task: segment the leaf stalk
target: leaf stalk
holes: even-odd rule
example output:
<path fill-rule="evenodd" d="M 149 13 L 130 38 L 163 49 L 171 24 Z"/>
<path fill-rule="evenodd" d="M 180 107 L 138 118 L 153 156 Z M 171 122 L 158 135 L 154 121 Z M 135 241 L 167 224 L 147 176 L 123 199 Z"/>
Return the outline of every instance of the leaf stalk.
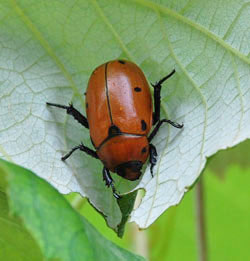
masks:
<path fill-rule="evenodd" d="M 206 261 L 208 260 L 207 253 L 207 246 L 206 229 L 205 210 L 204 193 L 203 178 L 202 176 L 196 186 L 195 196 L 196 202 L 196 225 L 197 239 L 198 259 L 200 261 Z"/>

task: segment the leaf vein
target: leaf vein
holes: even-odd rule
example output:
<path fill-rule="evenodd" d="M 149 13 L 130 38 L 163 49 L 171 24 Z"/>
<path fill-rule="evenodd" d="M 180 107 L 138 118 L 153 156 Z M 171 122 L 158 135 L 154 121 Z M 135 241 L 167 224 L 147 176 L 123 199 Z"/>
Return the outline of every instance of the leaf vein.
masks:
<path fill-rule="evenodd" d="M 159 10 L 159 12 L 166 14 L 185 24 L 186 24 L 193 28 L 202 33 L 216 42 L 221 45 L 221 46 L 235 55 L 240 59 L 245 62 L 245 63 L 250 64 L 250 59 L 239 51 L 231 46 L 222 38 L 222 39 L 217 35 L 210 31 L 205 27 L 180 14 L 173 10 L 169 9 L 169 8 L 157 3 L 155 3 L 149 0 L 130 0 L 136 2 L 137 2 L 142 5 L 147 7 L 155 11 L 155 10 Z"/>
<path fill-rule="evenodd" d="M 239 123 L 238 127 L 238 131 L 235 136 L 233 140 L 234 140 L 234 143 L 240 134 L 240 132 L 242 124 L 243 119 L 244 107 L 243 97 L 242 90 L 241 90 L 239 77 L 237 67 L 235 60 L 235 58 L 231 55 L 232 62 L 234 73 L 234 74 L 236 81 L 236 86 L 239 94 L 241 109 L 241 114 Z"/>
<path fill-rule="evenodd" d="M 111 23 L 108 19 L 106 15 L 104 13 L 99 5 L 96 0 L 91 0 L 92 3 L 96 9 L 98 14 L 105 24 L 110 31 L 113 35 L 115 39 L 119 44 L 121 48 L 125 53 L 130 60 L 133 61 L 134 61 L 132 54 L 129 51 L 123 42 L 123 41 L 120 37 Z"/>
<path fill-rule="evenodd" d="M 223 40 L 225 40 L 231 33 L 235 25 L 243 10 L 245 10 L 248 5 L 250 5 L 249 1 L 248 3 L 244 3 L 240 9 L 239 10 L 236 16 L 233 20 L 228 29 L 224 35 Z"/>
<path fill-rule="evenodd" d="M 19 7 L 16 1 L 17 0 L 11 0 L 12 5 L 14 10 L 15 11 L 26 26 L 34 36 L 47 53 L 53 60 L 59 69 L 60 69 L 64 76 L 68 81 L 70 85 L 73 90 L 75 95 L 79 97 L 83 107 L 85 103 L 83 98 L 78 89 L 70 74 L 65 67 L 53 50 L 48 41 L 44 38 L 42 34 L 30 19 L 23 11 L 20 6 Z"/>
<path fill-rule="evenodd" d="M 199 167 L 198 172 L 198 174 L 202 166 L 202 161 L 204 149 L 205 136 L 206 132 L 207 122 L 207 116 L 208 108 L 207 103 L 204 96 L 199 88 L 189 75 L 188 73 L 179 60 L 176 56 L 174 52 L 168 36 L 165 28 L 165 30 L 164 30 L 160 13 L 155 8 L 155 12 L 157 13 L 161 26 L 163 33 L 163 35 L 166 41 L 169 48 L 170 53 L 173 58 L 179 66 L 185 75 L 191 83 L 192 84 L 194 88 L 200 96 L 203 104 L 205 108 L 204 113 L 204 126 L 202 136 L 202 141 L 200 153 L 200 158 L 201 158 Z M 145 223 L 145 227 L 152 213 L 152 211 L 154 207 L 154 199 L 156 198 L 158 185 L 159 185 L 158 181 L 159 173 L 160 163 L 163 157 L 163 155 L 165 155 L 164 151 L 166 150 L 167 146 L 166 146 L 163 152 L 160 157 L 157 169 L 156 180 L 157 185 L 156 185 L 151 205 L 149 209 L 147 217 Z M 169 140 L 169 139 L 169 135 L 167 139 L 167 145 Z"/>

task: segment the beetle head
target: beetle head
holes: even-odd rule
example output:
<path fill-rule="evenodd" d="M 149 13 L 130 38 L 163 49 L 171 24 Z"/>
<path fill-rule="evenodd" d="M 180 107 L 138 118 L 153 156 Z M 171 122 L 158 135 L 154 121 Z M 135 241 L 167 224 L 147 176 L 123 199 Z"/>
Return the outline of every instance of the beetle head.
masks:
<path fill-rule="evenodd" d="M 120 176 L 124 178 L 132 181 L 138 179 L 141 175 L 141 169 L 143 165 L 144 164 L 140 161 L 128 161 L 130 162 L 126 162 L 119 165 L 118 166 L 115 170 L 116 173 Z"/>

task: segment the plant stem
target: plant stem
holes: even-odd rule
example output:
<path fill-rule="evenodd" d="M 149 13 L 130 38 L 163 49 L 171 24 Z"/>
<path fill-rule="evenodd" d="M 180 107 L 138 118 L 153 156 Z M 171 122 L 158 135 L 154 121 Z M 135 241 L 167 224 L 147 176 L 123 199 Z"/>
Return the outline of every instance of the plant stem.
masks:
<path fill-rule="evenodd" d="M 132 224 L 133 243 L 134 251 L 138 254 L 142 256 L 147 260 L 149 260 L 149 249 L 148 234 L 147 232 L 143 230 L 139 230 L 137 225 L 136 224 Z M 139 190 L 135 201 L 134 208 L 137 208 L 139 205 L 142 199 L 143 195 L 142 190 Z"/>
<path fill-rule="evenodd" d="M 135 224 L 134 223 L 132 227 L 133 241 L 133 249 L 137 254 L 142 256 L 147 260 L 149 260 L 149 249 L 148 236 L 147 231 L 141 230 L 139 230 L 137 225 Z"/>
<path fill-rule="evenodd" d="M 77 194 L 71 202 L 71 206 L 77 210 L 80 210 L 85 203 L 86 203 L 86 199 L 84 198 L 79 194 Z"/>
<path fill-rule="evenodd" d="M 208 260 L 207 255 L 206 229 L 205 216 L 204 209 L 205 211 L 204 193 L 203 178 L 202 176 L 196 186 L 196 196 L 195 194 L 196 200 L 196 223 L 197 237 L 197 241 L 198 253 L 199 261 L 206 261 Z"/>

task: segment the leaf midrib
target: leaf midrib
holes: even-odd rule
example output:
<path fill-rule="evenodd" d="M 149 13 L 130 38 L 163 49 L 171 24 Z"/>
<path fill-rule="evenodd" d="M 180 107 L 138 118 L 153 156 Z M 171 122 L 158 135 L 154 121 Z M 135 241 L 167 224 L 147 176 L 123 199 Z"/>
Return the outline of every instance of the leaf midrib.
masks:
<path fill-rule="evenodd" d="M 116 31 L 113 26 L 107 18 L 103 12 L 101 8 L 97 2 L 96 0 L 91 0 L 91 1 L 93 5 L 96 9 L 99 16 L 114 36 L 115 39 L 119 44 L 121 48 L 127 56 L 130 59 L 128 60 L 134 61 L 133 55 L 130 53 L 126 46 L 123 42 L 119 35 Z"/>
<path fill-rule="evenodd" d="M 129 0 L 135 2 L 136 2 L 151 9 L 155 12 L 157 10 L 160 12 L 168 15 L 183 23 L 188 25 L 193 28 L 202 33 L 219 44 L 228 51 L 229 51 L 235 55 L 241 60 L 250 65 L 250 59 L 239 51 L 228 44 L 224 39 L 225 38 L 221 38 L 212 32 L 210 31 L 205 27 L 193 21 L 171 9 L 168 8 L 160 4 L 152 2 L 153 1 L 147 0 Z"/>

